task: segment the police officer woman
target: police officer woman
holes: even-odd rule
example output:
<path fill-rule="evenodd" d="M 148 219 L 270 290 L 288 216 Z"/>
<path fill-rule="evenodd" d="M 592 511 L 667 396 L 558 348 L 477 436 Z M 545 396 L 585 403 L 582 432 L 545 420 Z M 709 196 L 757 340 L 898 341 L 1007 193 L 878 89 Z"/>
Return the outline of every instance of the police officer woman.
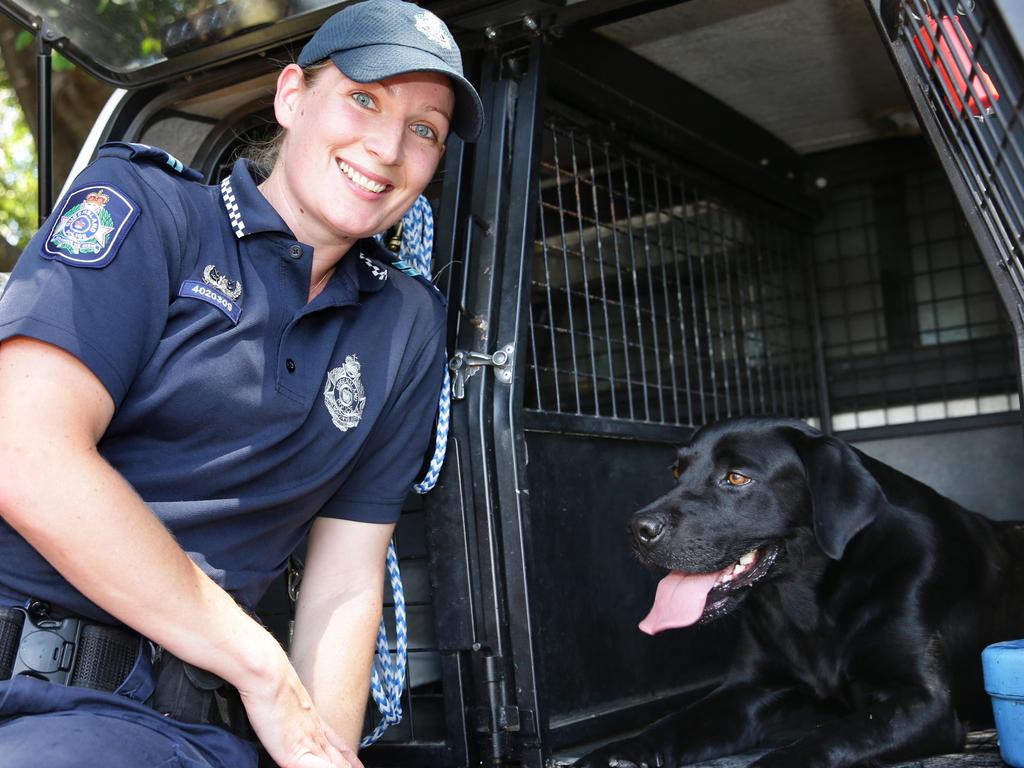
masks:
<path fill-rule="evenodd" d="M 352 748 L 359 740 L 381 600 L 385 553 L 404 498 L 430 441 L 444 362 L 444 310 L 432 287 L 399 271 L 372 237 L 400 219 L 434 175 L 451 131 L 472 142 L 481 130 L 480 98 L 463 76 L 460 54 L 445 25 L 430 12 L 397 0 L 367 0 L 333 15 L 278 78 L 274 109 L 283 132 L 275 165 L 266 178 L 244 159 L 219 186 L 204 186 L 168 155 L 143 145 L 109 144 L 74 184 L 22 256 L 0 303 L 0 758 L 3 767 L 253 766 L 257 749 L 242 737 L 225 681 L 235 688 L 254 732 L 276 763 L 290 767 L 360 766 Z M 308 551 L 290 658 L 249 612 L 307 532 Z"/>

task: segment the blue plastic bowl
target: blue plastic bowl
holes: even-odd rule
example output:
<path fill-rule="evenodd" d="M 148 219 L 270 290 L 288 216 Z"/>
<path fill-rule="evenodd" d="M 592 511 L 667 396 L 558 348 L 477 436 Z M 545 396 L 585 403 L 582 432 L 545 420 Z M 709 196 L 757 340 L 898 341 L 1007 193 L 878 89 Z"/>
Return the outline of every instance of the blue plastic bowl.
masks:
<path fill-rule="evenodd" d="M 997 643 L 986 647 L 982 653 L 982 660 L 985 689 L 992 699 L 995 722 L 1003 761 L 1014 768 L 1024 768 L 1024 639 Z"/>

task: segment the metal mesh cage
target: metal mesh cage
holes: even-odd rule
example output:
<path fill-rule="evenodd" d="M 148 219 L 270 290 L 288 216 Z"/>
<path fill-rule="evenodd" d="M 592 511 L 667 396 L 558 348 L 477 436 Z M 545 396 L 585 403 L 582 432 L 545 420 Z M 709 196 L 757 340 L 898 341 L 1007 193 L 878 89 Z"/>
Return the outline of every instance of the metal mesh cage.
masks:
<path fill-rule="evenodd" d="M 1003 314 L 989 274 L 965 225 L 947 183 L 937 168 L 922 167 L 839 184 L 831 192 L 815 234 L 816 275 L 820 298 L 823 346 L 834 429 L 838 430 L 873 427 L 1006 411 L 1017 408 L 1012 331 Z"/>
<path fill-rule="evenodd" d="M 1024 296 L 1024 268 L 1020 251 L 1024 234 L 1024 126 L 1021 121 L 1024 92 L 1017 49 L 1003 24 L 994 0 L 887 0 L 882 5 L 883 20 L 908 53 L 914 72 L 904 74 L 924 92 L 930 110 L 952 149 L 951 156 L 997 248 L 1000 264 L 1014 285 L 1018 296 Z"/>
<path fill-rule="evenodd" d="M 807 245 L 800 228 L 729 191 L 709 186 L 662 156 L 591 136 L 560 116 L 545 123 L 532 277 L 526 407 L 538 411 L 688 426 L 739 414 L 772 413 L 812 418 L 816 413 L 811 321 L 806 292 Z"/>

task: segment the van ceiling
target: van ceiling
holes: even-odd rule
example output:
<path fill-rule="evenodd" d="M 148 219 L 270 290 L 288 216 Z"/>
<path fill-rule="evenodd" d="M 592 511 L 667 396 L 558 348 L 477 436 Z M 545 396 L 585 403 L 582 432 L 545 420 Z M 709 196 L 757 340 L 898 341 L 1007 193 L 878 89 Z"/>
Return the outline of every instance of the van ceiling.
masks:
<path fill-rule="evenodd" d="M 916 120 L 863 0 L 693 0 L 597 28 L 597 32 L 703 90 L 754 121 L 802 154 L 893 136 L 919 133 Z"/>

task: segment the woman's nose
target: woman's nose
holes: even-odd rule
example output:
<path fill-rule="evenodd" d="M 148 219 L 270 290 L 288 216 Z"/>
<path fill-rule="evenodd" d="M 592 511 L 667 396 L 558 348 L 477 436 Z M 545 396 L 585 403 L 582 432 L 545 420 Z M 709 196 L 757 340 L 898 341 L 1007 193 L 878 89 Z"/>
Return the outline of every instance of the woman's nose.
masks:
<path fill-rule="evenodd" d="M 384 165 L 394 165 L 400 162 L 402 158 L 404 134 L 404 124 L 399 121 L 387 121 L 381 123 L 372 130 L 368 132 L 364 140 L 364 144 L 369 152 L 379 159 Z"/>

